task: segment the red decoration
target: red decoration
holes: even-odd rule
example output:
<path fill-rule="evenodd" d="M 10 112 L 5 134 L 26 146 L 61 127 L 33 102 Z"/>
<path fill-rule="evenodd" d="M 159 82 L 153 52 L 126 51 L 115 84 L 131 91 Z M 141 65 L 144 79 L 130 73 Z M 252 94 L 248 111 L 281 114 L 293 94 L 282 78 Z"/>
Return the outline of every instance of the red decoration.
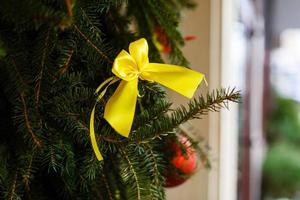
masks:
<path fill-rule="evenodd" d="M 179 142 L 183 145 L 179 145 L 178 143 L 171 143 L 171 148 L 170 148 L 174 153 L 174 157 L 171 158 L 170 161 L 171 166 L 174 166 L 174 169 L 172 169 L 168 170 L 165 174 L 166 180 L 166 187 L 173 187 L 179 185 L 183 183 L 196 171 L 197 167 L 197 161 L 198 163 L 197 155 L 196 151 L 192 148 L 191 144 L 187 138 L 181 135 L 178 138 Z M 184 148 L 184 152 L 183 153 L 182 148 Z"/>
<path fill-rule="evenodd" d="M 167 54 L 171 52 L 171 48 L 169 42 L 169 41 L 165 32 L 161 27 L 156 27 L 154 31 L 153 40 L 155 45 L 160 52 L 165 53 Z"/>
<path fill-rule="evenodd" d="M 172 50 L 172 49 L 169 42 L 168 38 L 164 30 L 159 26 L 157 26 L 154 31 L 154 33 L 152 38 L 153 42 L 158 50 L 162 53 L 167 54 L 169 54 Z M 188 35 L 184 37 L 185 42 L 186 41 L 191 41 L 196 39 L 196 36 L 192 35 Z"/>
<path fill-rule="evenodd" d="M 191 41 L 196 39 L 196 36 L 192 35 L 187 35 L 189 36 L 185 36 L 184 39 L 186 41 Z"/>
<path fill-rule="evenodd" d="M 174 173 L 170 173 L 169 175 L 169 173 L 165 175 L 166 177 L 165 187 L 169 188 L 178 186 L 184 183 L 189 177 L 184 177 L 179 174 Z"/>
<path fill-rule="evenodd" d="M 184 173 L 188 174 L 193 172 L 195 169 L 197 165 L 197 156 L 195 152 L 191 147 L 191 143 L 188 140 L 188 139 L 182 136 L 182 137 L 179 138 L 179 141 L 184 145 L 186 153 L 186 155 L 183 154 L 180 148 L 179 144 L 174 143 L 172 147 L 172 148 L 176 153 L 175 157 L 173 158 L 171 162 L 173 165 Z"/>

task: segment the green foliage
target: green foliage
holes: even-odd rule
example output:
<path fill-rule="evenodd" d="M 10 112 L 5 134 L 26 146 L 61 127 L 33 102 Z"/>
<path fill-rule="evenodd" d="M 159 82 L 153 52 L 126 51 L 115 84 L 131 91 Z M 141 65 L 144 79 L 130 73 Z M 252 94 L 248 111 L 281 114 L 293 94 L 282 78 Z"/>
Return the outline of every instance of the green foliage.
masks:
<path fill-rule="evenodd" d="M 300 132 L 299 109 L 299 104 L 296 102 L 290 99 L 286 99 L 281 97 L 276 97 L 273 109 L 268 120 L 267 129 L 268 135 L 267 135 L 270 143 L 280 140 L 287 140 L 291 142 L 300 144 Z"/>
<path fill-rule="evenodd" d="M 299 109 L 299 104 L 293 100 L 284 98 L 279 96 L 275 96 L 273 107 L 273 109 L 268 119 L 266 128 L 267 134 L 267 140 L 269 145 L 269 149 L 266 155 L 266 158 L 264 162 L 263 175 L 263 186 L 264 196 L 269 197 L 280 197 L 284 196 L 289 197 L 293 197 L 298 192 L 300 185 L 300 176 L 299 178 L 300 163 L 299 156 L 300 150 L 298 146 L 300 143 L 300 132 Z"/>
<path fill-rule="evenodd" d="M 180 11 L 184 8 L 191 8 L 195 5 L 189 0 L 148 0 L 97 0 L 83 1 L 67 0 L 63 1 L 55 0 L 0 0 L 0 95 L 0 126 L 1 139 L 0 144 L 0 199 L 36 199 L 40 200 L 61 199 L 143 199 L 160 200 L 165 199 L 163 171 L 167 168 L 166 157 L 162 148 L 165 144 L 165 139 L 176 138 L 176 129 L 182 123 L 194 118 L 199 118 L 211 111 L 217 111 L 229 101 L 239 101 L 239 93 L 233 90 L 221 89 L 192 100 L 187 106 L 172 110 L 161 87 L 153 83 L 140 81 L 139 88 L 141 96 L 138 101 L 132 132 L 129 138 L 124 138 L 117 134 L 103 118 L 103 110 L 108 97 L 112 94 L 116 86 L 112 86 L 107 92 L 107 96 L 97 105 L 96 128 L 98 144 L 104 156 L 104 162 L 97 161 L 91 147 L 89 135 L 89 115 L 96 99 L 93 91 L 101 82 L 112 75 L 111 70 L 112 62 L 121 49 L 127 48 L 129 43 L 138 38 L 143 37 L 147 38 L 150 46 L 150 61 L 162 62 L 162 58 L 152 42 L 152 34 L 156 26 L 162 27 L 170 41 L 172 50 L 170 57 L 173 63 L 186 65 L 187 61 L 179 48 L 185 43 L 177 28 L 180 18 Z M 205 160 L 205 151 L 199 149 L 202 153 L 201 157 Z M 190 138 L 192 145 L 197 143 Z"/>
<path fill-rule="evenodd" d="M 263 171 L 264 169 L 264 190 L 265 196 L 278 197 L 292 197 L 299 191 L 300 183 L 300 163 L 299 154 L 300 150 L 297 145 L 286 142 L 281 142 L 275 144 L 271 146 L 269 150 L 265 161 Z"/>

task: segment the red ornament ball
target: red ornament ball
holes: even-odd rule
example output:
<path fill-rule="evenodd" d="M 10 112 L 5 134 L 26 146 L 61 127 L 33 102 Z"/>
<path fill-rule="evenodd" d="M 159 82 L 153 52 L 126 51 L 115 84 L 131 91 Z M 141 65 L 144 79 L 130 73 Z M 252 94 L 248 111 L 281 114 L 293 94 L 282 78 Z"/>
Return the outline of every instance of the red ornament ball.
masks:
<path fill-rule="evenodd" d="M 170 150 L 174 152 L 173 157 L 169 159 L 170 165 L 172 166 L 165 174 L 166 179 L 166 183 L 165 186 L 168 187 L 174 187 L 179 185 L 183 183 L 196 171 L 197 167 L 198 160 L 197 157 L 197 153 L 193 148 L 191 145 L 190 141 L 185 137 L 181 135 L 178 137 L 178 141 L 183 145 L 176 143 L 175 142 L 171 143 L 171 147 Z"/>

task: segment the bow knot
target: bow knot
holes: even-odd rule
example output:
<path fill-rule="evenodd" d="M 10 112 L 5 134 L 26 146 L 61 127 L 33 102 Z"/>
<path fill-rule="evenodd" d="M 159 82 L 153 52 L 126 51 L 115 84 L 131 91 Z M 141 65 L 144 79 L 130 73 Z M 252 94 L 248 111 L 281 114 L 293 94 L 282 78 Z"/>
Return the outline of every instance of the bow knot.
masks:
<path fill-rule="evenodd" d="M 142 78 L 143 70 L 144 72 L 146 68 L 147 70 L 147 65 L 149 64 L 148 55 L 148 47 L 147 42 L 144 38 L 134 42 L 130 44 L 129 49 L 129 54 L 127 51 L 123 50 L 121 51 L 115 60 L 113 66 L 112 72 L 118 77 L 126 81 L 132 81 L 133 79 Z"/>

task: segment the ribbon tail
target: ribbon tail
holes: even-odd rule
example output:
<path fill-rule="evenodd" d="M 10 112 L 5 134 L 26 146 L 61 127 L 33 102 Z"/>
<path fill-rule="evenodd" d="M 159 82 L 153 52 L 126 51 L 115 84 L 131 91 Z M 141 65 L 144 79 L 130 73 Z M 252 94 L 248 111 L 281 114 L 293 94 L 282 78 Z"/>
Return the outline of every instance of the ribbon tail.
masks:
<path fill-rule="evenodd" d="M 101 93 L 99 95 L 97 99 L 97 103 L 98 102 L 102 99 L 110 85 L 114 84 L 116 82 L 120 80 L 118 79 L 113 79 L 111 80 L 110 80 L 109 84 L 104 88 L 106 89 L 103 89 Z"/>
<path fill-rule="evenodd" d="M 114 81 L 115 77 L 111 77 L 107 79 L 98 86 L 95 92 L 96 93 L 97 93 L 107 84 L 113 81 Z"/>
<path fill-rule="evenodd" d="M 96 102 L 92 110 L 90 118 L 90 137 L 92 145 L 92 147 L 98 160 L 103 160 L 103 158 L 98 147 L 95 133 L 94 120 L 95 122 L 94 118 L 96 106 Z M 119 80 L 114 77 L 111 77 L 107 79 L 102 83 L 97 88 L 95 93 L 98 93 L 101 89 L 102 91 L 98 97 L 97 100 L 97 102 L 101 100 L 105 94 L 109 86 L 113 84 Z M 107 85 L 104 89 L 102 88 L 106 85 Z"/>
<path fill-rule="evenodd" d="M 95 110 L 96 104 L 93 108 L 92 113 L 91 111 L 90 122 L 90 137 L 92 145 L 92 147 L 96 156 L 99 161 L 102 160 L 103 160 L 103 158 L 97 144 L 97 142 L 95 134 L 94 121 Z"/>
<path fill-rule="evenodd" d="M 104 117 L 111 126 L 119 133 L 124 137 L 128 137 L 130 132 L 133 121 L 136 105 L 137 96 L 138 92 L 138 79 L 135 79 L 130 81 L 126 81 L 122 80 L 120 84 L 114 94 L 111 96 L 106 105 L 104 113 Z"/>
<path fill-rule="evenodd" d="M 142 78 L 147 80 L 150 81 L 154 81 L 171 89 L 175 91 L 188 98 L 192 98 L 199 85 L 202 81 L 204 78 L 204 74 L 182 67 L 174 65 L 155 63 L 149 63 L 145 68 L 145 69 L 142 73 Z"/>

